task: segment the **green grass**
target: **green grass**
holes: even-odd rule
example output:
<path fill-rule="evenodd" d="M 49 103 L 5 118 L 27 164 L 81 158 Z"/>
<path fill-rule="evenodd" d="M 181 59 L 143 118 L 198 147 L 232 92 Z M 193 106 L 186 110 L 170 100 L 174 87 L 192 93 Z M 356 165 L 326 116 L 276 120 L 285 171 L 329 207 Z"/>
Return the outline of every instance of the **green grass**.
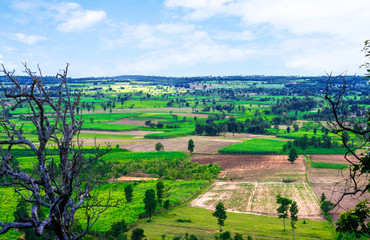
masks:
<path fill-rule="evenodd" d="M 178 151 L 171 151 L 149 152 L 120 152 L 122 151 L 115 152 L 113 151 L 109 153 L 102 157 L 102 159 L 115 162 L 132 160 L 137 161 L 152 160 L 156 160 L 158 159 L 166 161 L 169 160 L 183 160 L 187 158 L 187 156 L 184 152 Z"/>
<path fill-rule="evenodd" d="M 184 136 L 190 135 L 194 134 L 194 128 L 192 125 L 191 127 L 177 128 L 165 132 L 159 133 L 153 133 L 145 135 L 144 138 L 163 139 L 179 137 Z"/>
<path fill-rule="evenodd" d="M 276 154 L 280 153 L 282 149 L 284 144 L 286 143 L 285 141 L 281 141 L 269 139 L 255 138 L 257 139 L 253 139 L 245 141 L 241 143 L 234 144 L 220 149 L 218 151 L 219 153 L 228 154 Z"/>
<path fill-rule="evenodd" d="M 100 187 L 98 191 L 100 195 L 103 199 L 108 197 L 110 192 L 113 201 L 120 200 L 121 202 L 118 208 L 110 208 L 103 214 L 102 214 L 97 223 L 93 226 L 92 230 L 103 232 L 107 231 L 113 223 L 125 219 L 126 223 L 132 224 L 136 221 L 138 216 L 145 213 L 143 200 L 146 189 L 155 189 L 156 181 L 147 181 L 133 186 L 133 202 L 125 204 L 124 189 L 129 183 L 114 183 Z M 171 181 L 163 180 L 166 187 L 171 187 L 169 192 L 170 194 L 169 198 L 171 205 L 181 202 L 192 196 L 204 186 L 208 181 L 201 180 L 199 181 Z M 161 209 L 157 206 L 157 210 Z M 80 212 L 80 217 L 82 216 Z"/>
<path fill-rule="evenodd" d="M 95 123 L 85 122 L 82 127 L 82 129 L 87 130 L 104 130 L 117 131 L 121 131 L 136 130 L 142 128 L 143 128 L 143 126 L 135 125 L 131 125 L 113 124 Z"/>
<path fill-rule="evenodd" d="M 216 218 L 212 216 L 212 211 L 204 209 L 191 207 L 179 207 L 166 212 L 160 213 L 152 218 L 152 222 L 147 222 L 143 221 L 139 228 L 143 228 L 148 239 L 161 239 L 161 234 L 166 234 L 168 240 L 176 236 L 183 236 L 187 233 L 196 235 L 199 240 L 203 238 L 206 240 L 215 239 L 215 235 L 219 229 Z M 230 231 L 233 235 L 240 232 L 246 240 L 248 235 L 256 239 L 292 239 L 292 231 L 287 223 L 287 230 L 283 232 L 283 221 L 275 217 L 262 216 L 240 213 L 236 213 L 228 212 L 223 230 Z M 333 233 L 328 222 L 305 220 L 306 224 L 301 220 L 297 220 L 296 239 L 301 239 L 305 240 L 312 239 L 334 239 Z M 191 222 L 177 222 L 178 218 L 186 218 L 191 220 Z"/>
<path fill-rule="evenodd" d="M 348 164 L 329 163 L 323 162 L 311 162 L 310 166 L 312 167 L 310 168 L 317 168 L 334 169 L 344 169 L 348 168 Z"/>

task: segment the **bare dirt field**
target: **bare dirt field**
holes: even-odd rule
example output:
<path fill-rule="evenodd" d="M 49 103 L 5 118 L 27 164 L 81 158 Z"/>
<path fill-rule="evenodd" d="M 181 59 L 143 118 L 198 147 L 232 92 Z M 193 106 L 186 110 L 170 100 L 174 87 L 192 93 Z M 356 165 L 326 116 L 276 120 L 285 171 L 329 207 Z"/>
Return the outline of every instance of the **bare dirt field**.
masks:
<path fill-rule="evenodd" d="M 352 183 L 347 181 L 349 174 L 349 169 L 341 170 L 331 169 L 309 168 L 308 171 L 308 177 L 313 186 L 314 191 L 319 198 L 323 192 L 326 195 L 327 199 L 335 203 L 337 202 L 344 192 Z M 366 192 L 361 197 L 358 193 L 356 196 L 345 196 L 337 208 L 330 212 L 330 214 L 334 220 L 337 220 L 339 216 L 339 213 L 346 211 L 349 209 L 354 208 L 356 203 L 370 197 L 370 193 Z M 343 163 L 348 163 L 344 160 L 343 155 L 333 155 L 337 157 L 334 157 L 331 155 L 314 155 L 311 159 L 318 162 L 320 161 L 324 162 Z M 367 177 L 363 176 L 358 181 L 359 185 L 367 184 L 368 180 Z"/>
<path fill-rule="evenodd" d="M 213 210 L 219 201 L 223 202 L 228 211 L 233 211 L 251 213 L 273 216 L 277 216 L 276 209 L 278 208 L 278 204 L 276 204 L 276 195 L 278 194 L 296 201 L 299 208 L 298 218 L 317 220 L 324 220 L 316 197 L 309 186 L 304 183 L 273 183 L 237 182 L 224 182 L 218 181 L 207 191 L 190 204 L 192 206 L 205 208 Z"/>
<path fill-rule="evenodd" d="M 164 139 L 146 140 L 142 142 L 136 143 L 129 146 L 125 146 L 125 148 L 131 151 L 137 152 L 146 151 L 154 151 L 154 146 L 157 142 L 161 142 L 164 146 L 164 151 L 183 151 L 188 153 L 187 146 L 188 148 L 188 142 L 190 138 L 194 141 L 195 145 L 194 152 L 197 153 L 216 153 L 219 149 L 229 145 L 237 143 L 242 142 L 242 140 L 235 140 L 223 139 L 223 137 L 218 137 L 196 136 L 188 136 L 184 137 L 169 139 Z"/>
<path fill-rule="evenodd" d="M 293 165 L 287 160 L 288 156 L 286 155 L 193 155 L 191 161 L 203 164 L 219 164 L 220 166 L 226 173 L 224 178 L 227 179 L 237 181 L 257 181 L 261 182 L 272 181 L 277 182 L 286 180 L 303 182 L 304 178 L 305 168 L 303 157 L 299 157 Z"/>
<path fill-rule="evenodd" d="M 344 155 L 343 154 L 335 155 L 327 155 L 315 154 L 311 154 L 313 155 L 309 155 L 310 159 L 315 162 L 322 162 L 333 163 L 348 164 L 348 163 L 344 157 Z M 357 162 L 357 160 L 352 156 L 348 156 L 348 159 L 352 161 Z"/>

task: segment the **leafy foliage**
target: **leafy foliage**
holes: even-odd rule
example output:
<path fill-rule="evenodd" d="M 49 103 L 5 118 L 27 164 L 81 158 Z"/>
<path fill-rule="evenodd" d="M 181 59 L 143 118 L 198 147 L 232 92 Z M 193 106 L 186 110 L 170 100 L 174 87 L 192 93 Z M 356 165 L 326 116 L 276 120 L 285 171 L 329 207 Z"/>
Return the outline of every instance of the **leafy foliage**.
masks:
<path fill-rule="evenodd" d="M 212 213 L 213 216 L 217 218 L 218 224 L 220 227 L 220 232 L 222 232 L 222 226 L 224 226 L 224 223 L 227 217 L 226 212 L 226 210 L 222 202 L 220 202 L 216 205 L 216 209 L 215 212 Z"/>

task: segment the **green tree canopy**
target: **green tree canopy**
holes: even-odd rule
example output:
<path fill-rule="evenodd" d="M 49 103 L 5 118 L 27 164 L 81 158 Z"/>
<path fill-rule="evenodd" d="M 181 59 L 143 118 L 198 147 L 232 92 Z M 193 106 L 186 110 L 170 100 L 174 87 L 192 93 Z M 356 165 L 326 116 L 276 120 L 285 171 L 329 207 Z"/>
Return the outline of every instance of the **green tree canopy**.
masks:
<path fill-rule="evenodd" d="M 217 218 L 218 222 L 218 224 L 220 227 L 220 232 L 222 232 L 222 226 L 224 226 L 224 221 L 225 221 L 227 217 L 226 212 L 226 210 L 222 202 L 219 202 L 216 206 L 216 208 L 212 215 Z"/>

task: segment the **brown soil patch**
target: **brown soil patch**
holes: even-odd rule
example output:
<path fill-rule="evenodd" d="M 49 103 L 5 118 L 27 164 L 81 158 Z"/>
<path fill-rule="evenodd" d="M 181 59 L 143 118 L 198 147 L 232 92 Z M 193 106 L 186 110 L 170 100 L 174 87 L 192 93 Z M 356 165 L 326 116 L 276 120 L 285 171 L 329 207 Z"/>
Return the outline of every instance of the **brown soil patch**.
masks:
<path fill-rule="evenodd" d="M 187 148 L 189 139 L 193 139 L 195 144 L 194 153 L 216 153 L 221 148 L 237 143 L 242 142 L 242 140 L 233 140 L 223 139 L 223 137 L 218 137 L 196 136 L 188 136 L 184 137 L 169 139 L 161 139 L 147 140 L 142 142 L 136 143 L 126 147 L 125 148 L 131 151 L 137 152 L 144 151 L 154 151 L 154 146 L 157 142 L 161 142 L 164 146 L 164 151 L 180 151 L 189 152 Z"/>
<path fill-rule="evenodd" d="M 315 154 L 311 154 L 313 155 L 309 155 L 310 159 L 315 162 L 322 162 L 333 163 L 348 164 L 347 160 L 344 157 L 344 155 L 327 155 Z M 357 160 L 352 156 L 348 156 L 348 159 L 352 161 L 357 163 Z"/>
<path fill-rule="evenodd" d="M 122 182 L 131 181 L 142 181 L 153 180 L 157 180 L 158 178 L 142 177 L 135 177 L 123 176 L 116 179 L 111 179 L 110 178 L 109 183 L 117 182 L 118 181 Z"/>
<path fill-rule="evenodd" d="M 308 168 L 308 177 L 313 186 L 314 192 L 319 198 L 323 192 L 326 195 L 327 199 L 335 203 L 336 203 L 343 194 L 349 187 L 353 185 L 352 181 L 347 181 L 349 174 L 349 169 L 342 170 L 328 169 Z M 361 196 L 358 194 L 354 196 L 349 195 L 344 197 L 337 208 L 331 211 L 330 214 L 334 220 L 337 220 L 339 216 L 339 213 L 343 212 L 355 207 L 356 203 L 370 197 L 370 194 L 367 192 Z M 317 161 L 339 163 L 348 163 L 344 160 L 343 155 L 312 155 L 311 158 L 313 161 Z M 368 183 L 368 178 L 365 176 L 363 176 L 357 180 L 360 187 L 361 186 Z"/>
<path fill-rule="evenodd" d="M 299 208 L 298 218 L 317 220 L 323 220 L 323 217 L 315 195 L 307 184 L 303 183 L 292 183 L 288 184 L 282 183 L 266 183 L 244 182 L 228 182 L 216 182 L 211 186 L 209 190 L 193 201 L 190 205 L 193 206 L 205 208 L 213 210 L 219 201 L 223 202 L 228 211 L 240 212 L 277 216 L 276 210 L 278 206 L 276 203 L 276 195 L 280 194 L 296 201 Z"/>
<path fill-rule="evenodd" d="M 300 156 L 298 160 L 292 165 L 287 159 L 288 155 L 193 155 L 191 161 L 203 164 L 219 164 L 221 168 L 226 171 L 225 179 L 231 179 L 237 181 L 277 181 L 290 180 L 303 182 L 304 178 L 305 168 L 303 157 Z"/>

